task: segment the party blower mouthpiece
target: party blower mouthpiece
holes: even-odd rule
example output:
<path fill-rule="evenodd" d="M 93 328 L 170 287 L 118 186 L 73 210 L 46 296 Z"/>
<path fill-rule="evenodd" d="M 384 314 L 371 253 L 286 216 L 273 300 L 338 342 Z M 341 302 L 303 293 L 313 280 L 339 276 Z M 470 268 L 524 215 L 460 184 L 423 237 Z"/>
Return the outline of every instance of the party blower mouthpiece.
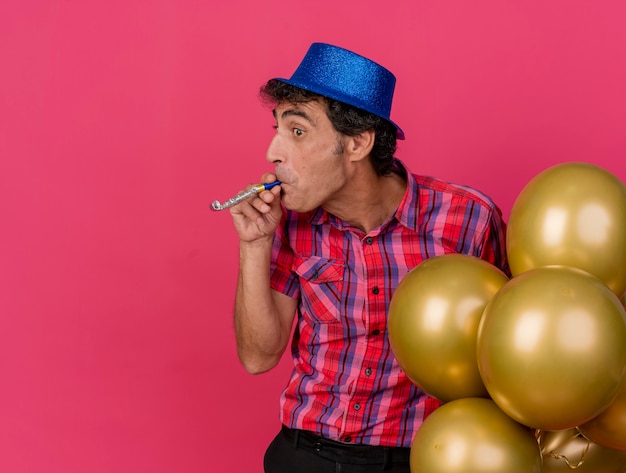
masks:
<path fill-rule="evenodd" d="M 280 181 L 275 181 L 271 183 L 260 184 L 250 188 L 238 194 L 224 202 L 220 204 L 218 200 L 214 201 L 211 205 L 211 208 L 216 211 L 224 210 L 237 204 L 244 200 L 265 190 L 268 190 L 280 184 Z"/>

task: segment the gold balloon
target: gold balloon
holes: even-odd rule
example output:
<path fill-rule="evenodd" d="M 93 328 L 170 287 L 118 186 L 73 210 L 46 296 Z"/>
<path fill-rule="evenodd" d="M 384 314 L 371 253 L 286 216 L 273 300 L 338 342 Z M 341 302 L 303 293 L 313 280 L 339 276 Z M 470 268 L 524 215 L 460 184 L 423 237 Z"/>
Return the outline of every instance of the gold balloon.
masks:
<path fill-rule="evenodd" d="M 582 269 L 598 277 L 618 295 L 622 294 L 626 288 L 626 187 L 616 176 L 597 166 L 585 163 L 566 163 L 551 167 L 536 176 L 525 186 L 515 201 L 510 214 L 507 231 L 507 252 L 512 275 L 516 276 L 530 269 L 550 265 L 565 265 Z"/>
<path fill-rule="evenodd" d="M 541 450 L 543 461 L 543 468 L 542 473 L 624 473 L 626 469 L 626 452 L 607 448 L 589 441 L 580 435 L 576 429 L 569 429 L 564 431 L 544 432 L 540 441 Z"/>
<path fill-rule="evenodd" d="M 459 254 L 449 254 L 431 258 L 423 262 L 406 275 L 397 288 L 390 302 L 388 329 L 391 346 L 396 359 L 409 378 L 426 393 L 442 401 L 448 401 L 463 397 L 487 397 L 487 392 L 481 379 L 476 360 L 476 338 L 478 326 L 483 311 L 488 302 L 508 280 L 507 276 L 496 267 L 481 259 L 471 256 Z"/>
<path fill-rule="evenodd" d="M 575 427 L 592 419 L 609 406 L 616 397 L 626 369 L 626 312 L 616 295 L 594 276 L 580 270 L 563 266 L 552 266 L 530 270 L 508 281 L 486 307 L 478 329 L 477 348 L 479 370 L 488 392 L 499 407 L 514 419 L 527 426 L 544 430 L 561 430 Z"/>
<path fill-rule="evenodd" d="M 626 451 L 626 376 L 622 382 L 620 390 L 617 396 L 607 409 L 590 421 L 579 426 L 578 429 L 585 437 L 594 442 L 605 447 Z"/>
<path fill-rule="evenodd" d="M 518 473 L 541 473 L 541 455 L 539 447 L 532 431 L 517 423 L 500 410 L 491 400 L 480 398 L 463 398 L 444 404 L 426 419 L 414 437 L 410 454 L 410 467 L 412 473 L 490 473 L 495 472 Z"/>

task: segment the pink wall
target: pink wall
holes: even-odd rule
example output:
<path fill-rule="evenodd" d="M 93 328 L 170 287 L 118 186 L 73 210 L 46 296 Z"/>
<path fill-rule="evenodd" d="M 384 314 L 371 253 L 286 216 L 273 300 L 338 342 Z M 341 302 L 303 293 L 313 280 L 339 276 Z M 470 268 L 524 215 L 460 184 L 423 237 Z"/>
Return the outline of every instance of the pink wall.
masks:
<path fill-rule="evenodd" d="M 605 167 L 626 182 L 626 34 L 623 1 L 555 0 L 401 1 L 383 3 L 369 0 L 268 1 L 6 0 L 0 3 L 0 435 L 0 472 L 94 473 L 109 472 L 195 473 L 260 472 L 263 451 L 277 429 L 277 398 L 288 371 L 285 362 L 274 373 L 252 378 L 239 365 L 235 353 L 231 315 L 238 258 L 236 237 L 227 213 L 212 213 L 207 205 L 214 199 L 223 200 L 268 169 L 263 155 L 272 131 L 272 118 L 256 99 L 257 89 L 268 77 L 290 75 L 311 41 L 325 41 L 351 48 L 381 62 L 397 74 L 398 86 L 392 117 L 408 134 L 397 154 L 417 171 L 476 186 L 492 196 L 507 215 L 515 198 L 529 179 L 553 163 L 584 160 Z"/>

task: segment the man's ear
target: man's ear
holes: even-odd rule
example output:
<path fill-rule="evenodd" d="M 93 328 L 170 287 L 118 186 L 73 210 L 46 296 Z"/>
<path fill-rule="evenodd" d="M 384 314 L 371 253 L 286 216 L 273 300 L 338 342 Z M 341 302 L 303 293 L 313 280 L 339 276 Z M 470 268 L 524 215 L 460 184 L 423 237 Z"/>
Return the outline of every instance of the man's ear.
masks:
<path fill-rule="evenodd" d="M 347 148 L 353 160 L 359 160 L 369 156 L 373 147 L 375 139 L 375 130 L 367 130 L 349 138 Z"/>

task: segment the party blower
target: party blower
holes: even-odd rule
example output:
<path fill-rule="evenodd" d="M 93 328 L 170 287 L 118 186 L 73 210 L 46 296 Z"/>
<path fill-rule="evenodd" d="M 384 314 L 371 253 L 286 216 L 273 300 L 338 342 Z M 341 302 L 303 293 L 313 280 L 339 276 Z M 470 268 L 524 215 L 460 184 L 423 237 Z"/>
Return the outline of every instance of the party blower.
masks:
<path fill-rule="evenodd" d="M 278 180 L 271 183 L 260 184 L 252 187 L 246 190 L 241 192 L 223 203 L 221 203 L 217 200 L 211 204 L 211 208 L 216 211 L 223 210 L 231 207 L 247 199 L 252 196 L 257 194 L 265 190 L 268 190 L 282 183 Z"/>

